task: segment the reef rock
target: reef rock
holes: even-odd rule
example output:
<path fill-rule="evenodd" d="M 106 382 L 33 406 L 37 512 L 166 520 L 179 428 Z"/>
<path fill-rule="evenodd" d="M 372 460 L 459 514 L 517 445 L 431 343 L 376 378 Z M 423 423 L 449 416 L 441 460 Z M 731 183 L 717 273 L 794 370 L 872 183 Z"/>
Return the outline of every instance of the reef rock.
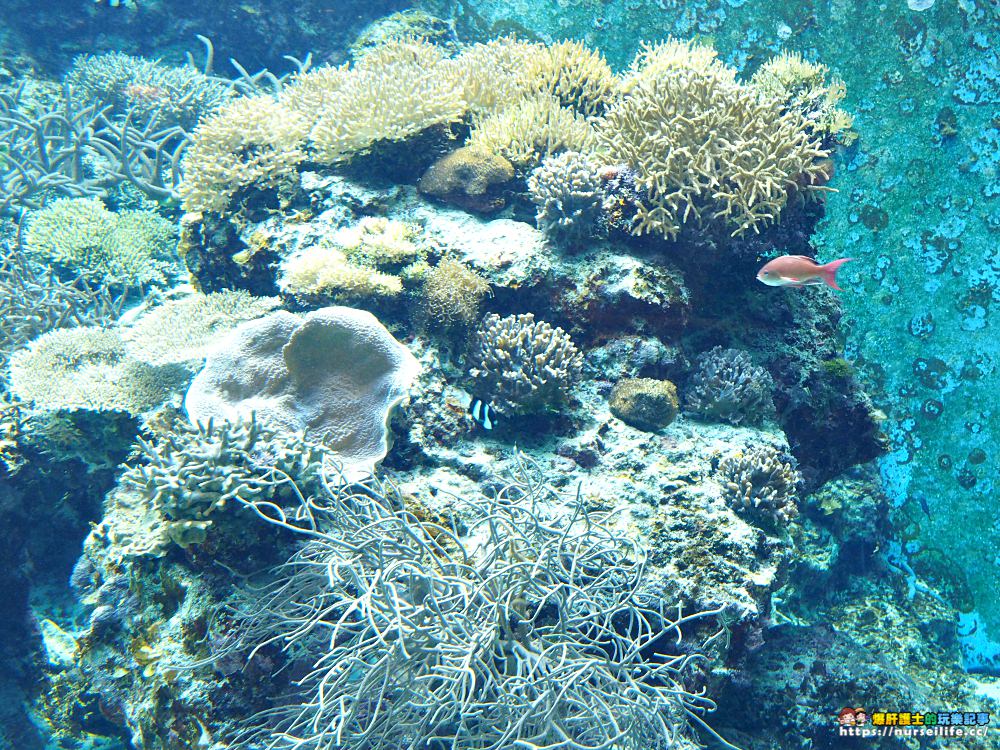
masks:
<path fill-rule="evenodd" d="M 337 453 L 349 480 L 367 475 L 388 451 L 388 417 L 392 408 L 401 401 L 420 369 L 415 357 L 370 313 L 351 308 L 332 306 L 302 316 L 280 311 L 237 327 L 210 357 L 190 386 L 184 403 L 191 422 L 250 420 L 252 414 L 264 426 L 276 430 L 300 433 L 322 441 Z"/>

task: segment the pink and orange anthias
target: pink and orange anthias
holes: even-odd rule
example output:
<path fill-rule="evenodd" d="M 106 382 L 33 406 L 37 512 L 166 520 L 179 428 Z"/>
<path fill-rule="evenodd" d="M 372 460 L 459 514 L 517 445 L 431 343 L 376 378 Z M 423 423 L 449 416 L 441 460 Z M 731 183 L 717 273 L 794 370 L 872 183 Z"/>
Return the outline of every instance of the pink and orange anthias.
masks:
<path fill-rule="evenodd" d="M 822 265 L 812 258 L 800 255 L 786 255 L 771 260 L 762 267 L 756 276 L 757 280 L 769 286 L 780 287 L 800 287 L 825 284 L 835 290 L 843 291 L 837 284 L 836 273 L 842 265 L 854 259 L 850 258 L 841 258 Z"/>

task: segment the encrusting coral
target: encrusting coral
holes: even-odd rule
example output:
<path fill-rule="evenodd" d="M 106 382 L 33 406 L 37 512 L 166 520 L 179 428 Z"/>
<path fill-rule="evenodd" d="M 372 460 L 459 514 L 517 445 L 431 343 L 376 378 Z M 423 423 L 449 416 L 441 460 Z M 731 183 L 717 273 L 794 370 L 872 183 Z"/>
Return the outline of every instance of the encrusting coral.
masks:
<path fill-rule="evenodd" d="M 248 421 L 254 413 L 263 428 L 303 435 L 309 440 L 320 441 L 336 453 L 346 477 L 365 477 L 388 452 L 388 420 L 391 410 L 403 399 L 421 367 L 407 348 L 394 339 L 371 313 L 346 307 L 327 307 L 301 317 L 282 310 L 240 325 L 210 354 L 203 369 L 195 378 L 185 396 L 185 408 L 192 423 Z"/>
<path fill-rule="evenodd" d="M 642 49 L 622 83 L 623 96 L 609 108 L 598 129 L 598 142 L 610 164 L 621 164 L 635 170 L 645 195 L 640 199 L 632 231 L 637 234 L 655 233 L 673 239 L 688 220 L 707 225 L 719 222 L 735 235 L 777 220 L 792 188 L 814 195 L 828 176 L 827 167 L 819 162 L 829 154 L 814 138 L 806 120 L 797 111 L 783 111 L 776 101 L 760 96 L 753 87 L 735 81 L 735 71 L 717 60 L 713 49 L 697 44 L 669 41 Z"/>
<path fill-rule="evenodd" d="M 780 452 L 768 445 L 760 445 L 724 457 L 719 463 L 717 476 L 725 502 L 737 512 L 753 520 L 782 528 L 798 515 L 796 489 L 800 477 L 792 463 L 784 459 Z"/>
<path fill-rule="evenodd" d="M 176 245 L 176 229 L 172 223 L 155 212 L 143 210 L 125 211 L 116 214 L 108 210 L 100 200 L 89 198 L 63 198 L 30 215 L 25 241 L 26 252 L 81 273 L 122 284 L 139 284 L 163 279 L 162 267 Z"/>
<path fill-rule="evenodd" d="M 497 407 L 515 413 L 530 413 L 542 411 L 557 404 L 564 398 L 582 368 L 582 356 L 566 332 L 543 321 L 536 321 L 532 313 L 503 317 L 493 314 L 486 317 L 479 332 L 475 356 L 476 365 L 470 371 L 485 393 L 490 396 Z"/>
<path fill-rule="evenodd" d="M 727 422 L 736 425 L 745 423 L 758 424 L 773 415 L 774 407 L 772 401 L 773 381 L 767 370 L 754 364 L 747 352 L 737 349 L 725 349 L 720 346 L 700 355 L 696 369 L 691 377 L 686 390 L 685 410 L 699 417 Z"/>
<path fill-rule="evenodd" d="M 532 172 L 527 182 L 528 191 L 537 208 L 536 217 L 537 226 L 551 236 L 565 238 L 584 237 L 595 232 L 602 212 L 604 193 L 598 161 L 591 156 L 574 151 L 567 151 L 546 158 L 539 167 Z"/>

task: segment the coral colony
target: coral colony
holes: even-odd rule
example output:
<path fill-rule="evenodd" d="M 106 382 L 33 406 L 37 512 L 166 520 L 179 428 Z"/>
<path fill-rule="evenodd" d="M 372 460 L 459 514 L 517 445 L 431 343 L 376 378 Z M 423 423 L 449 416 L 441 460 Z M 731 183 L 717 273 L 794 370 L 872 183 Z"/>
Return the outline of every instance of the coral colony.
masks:
<path fill-rule="evenodd" d="M 321 65 L 289 57 L 293 73 L 218 74 L 207 38 L 202 66 L 96 50 L 69 62 L 60 81 L 0 80 L 0 315 L 0 534 L 25 540 L 0 554 L 16 626 L 4 640 L 0 747 L 177 750 L 613 749 L 838 747 L 838 717 L 958 707 L 988 721 L 995 706 L 962 672 L 951 618 L 974 605 L 967 590 L 932 589 L 911 566 L 874 462 L 888 450 L 883 421 L 840 343 L 841 298 L 829 288 L 771 289 L 754 281 L 763 261 L 784 254 L 810 257 L 827 195 L 852 188 L 834 169 L 856 138 L 843 80 L 796 51 L 766 56 L 747 74 L 704 41 L 635 42 L 632 62 L 614 69 L 592 44 L 477 32 L 414 10 L 381 19 Z M 159 6 L 142 2 L 93 6 L 131 29 Z"/>

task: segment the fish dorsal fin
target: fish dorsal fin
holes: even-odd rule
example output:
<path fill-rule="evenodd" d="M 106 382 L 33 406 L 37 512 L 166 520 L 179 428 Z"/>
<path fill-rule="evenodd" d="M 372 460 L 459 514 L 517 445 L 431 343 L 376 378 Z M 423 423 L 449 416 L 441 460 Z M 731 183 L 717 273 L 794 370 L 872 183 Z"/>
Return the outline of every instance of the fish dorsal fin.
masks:
<path fill-rule="evenodd" d="M 807 261 L 815 265 L 820 265 L 815 259 L 808 256 L 800 255 L 794 255 L 790 257 Z"/>

